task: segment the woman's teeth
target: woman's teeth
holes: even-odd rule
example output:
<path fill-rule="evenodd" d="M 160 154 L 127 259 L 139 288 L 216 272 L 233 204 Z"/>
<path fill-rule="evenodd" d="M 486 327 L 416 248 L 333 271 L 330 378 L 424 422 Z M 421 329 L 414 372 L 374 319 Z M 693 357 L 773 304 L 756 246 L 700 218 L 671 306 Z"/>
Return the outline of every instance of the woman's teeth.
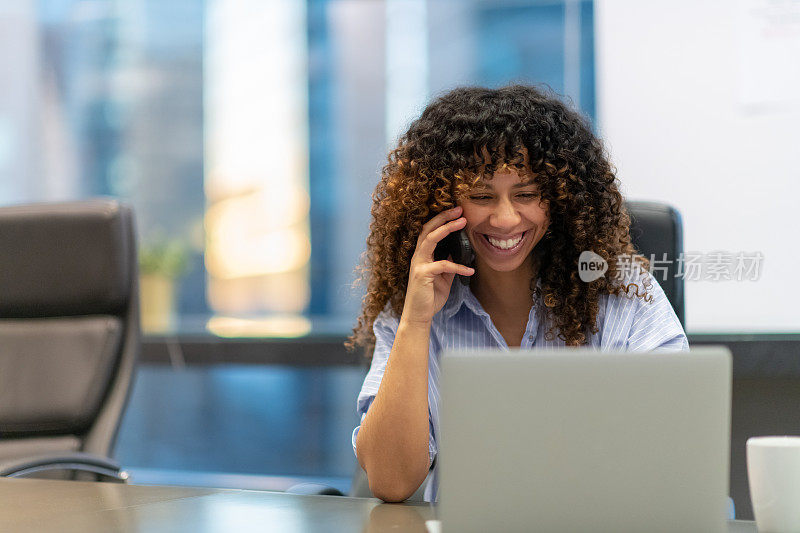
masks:
<path fill-rule="evenodd" d="M 524 234 L 522 234 L 515 239 L 499 240 L 494 238 L 486 235 L 488 241 L 494 246 L 498 248 L 504 249 L 508 249 L 512 248 L 518 244 L 523 238 Z"/>

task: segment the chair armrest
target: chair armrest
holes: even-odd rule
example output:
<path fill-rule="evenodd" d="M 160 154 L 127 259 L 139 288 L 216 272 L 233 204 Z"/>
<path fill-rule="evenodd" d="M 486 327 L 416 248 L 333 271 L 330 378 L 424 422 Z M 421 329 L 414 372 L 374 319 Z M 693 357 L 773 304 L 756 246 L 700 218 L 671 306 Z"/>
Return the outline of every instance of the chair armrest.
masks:
<path fill-rule="evenodd" d="M 42 455 L 13 460 L 0 463 L 0 477 L 25 477 L 38 472 L 57 470 L 70 470 L 93 473 L 106 480 L 121 483 L 127 482 L 128 474 L 122 470 L 120 464 L 110 458 L 83 452 L 73 452 Z"/>

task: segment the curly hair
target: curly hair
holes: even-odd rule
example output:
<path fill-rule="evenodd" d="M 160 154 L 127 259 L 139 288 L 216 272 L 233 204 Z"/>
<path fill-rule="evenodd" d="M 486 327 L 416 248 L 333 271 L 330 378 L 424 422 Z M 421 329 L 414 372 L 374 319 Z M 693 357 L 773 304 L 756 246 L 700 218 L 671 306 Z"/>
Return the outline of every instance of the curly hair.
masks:
<path fill-rule="evenodd" d="M 627 295 L 633 284 L 635 297 L 647 299 L 648 284 L 642 294 L 635 284 L 614 283 L 622 267 L 619 256 L 628 256 L 644 271 L 649 270 L 649 260 L 637 254 L 631 242 L 629 218 L 614 170 L 587 120 L 564 104 L 554 93 L 525 85 L 513 85 L 500 88 L 458 87 L 432 101 L 406 131 L 390 154 L 372 198 L 371 224 L 361 265 L 357 269 L 367 286 L 360 315 L 346 346 L 351 349 L 361 344 L 369 354 L 374 343 L 372 327 L 378 314 L 388 305 L 397 318 L 403 310 L 411 261 L 423 224 L 438 212 L 454 207 L 462 195 L 481 180 L 491 179 L 496 170 L 509 167 L 534 179 L 549 210 L 549 231 L 532 251 L 542 290 L 531 280 L 532 295 L 543 302 L 552 324 L 544 338 L 552 341 L 556 335 L 569 346 L 588 344 L 587 331 L 597 334 L 598 300 L 602 294 Z M 608 263 L 607 275 L 587 284 L 579 279 L 578 258 L 583 250 L 592 250 Z"/>

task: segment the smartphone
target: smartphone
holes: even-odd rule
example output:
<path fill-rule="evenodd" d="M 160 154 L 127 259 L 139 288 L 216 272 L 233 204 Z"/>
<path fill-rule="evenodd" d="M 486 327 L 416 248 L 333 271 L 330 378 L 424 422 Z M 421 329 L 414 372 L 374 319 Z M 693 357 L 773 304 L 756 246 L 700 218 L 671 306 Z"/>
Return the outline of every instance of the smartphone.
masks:
<path fill-rule="evenodd" d="M 434 251 L 434 260 L 436 261 L 448 259 L 449 256 L 454 263 L 472 267 L 474 260 L 474 254 L 469 240 L 464 230 L 459 230 L 448 235 L 438 243 Z M 467 286 L 470 282 L 470 276 L 457 275 L 460 282 Z"/>

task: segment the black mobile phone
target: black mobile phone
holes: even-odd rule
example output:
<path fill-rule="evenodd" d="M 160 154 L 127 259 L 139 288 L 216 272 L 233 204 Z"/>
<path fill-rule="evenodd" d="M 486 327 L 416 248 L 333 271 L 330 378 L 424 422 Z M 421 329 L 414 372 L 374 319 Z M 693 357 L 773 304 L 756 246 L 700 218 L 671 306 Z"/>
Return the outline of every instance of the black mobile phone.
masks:
<path fill-rule="evenodd" d="M 453 262 L 463 265 L 471 267 L 474 261 L 474 254 L 469 240 L 466 234 L 463 230 L 459 230 L 448 235 L 438 243 L 434 251 L 434 261 L 444 260 L 450 257 Z M 470 281 L 470 276 L 456 275 L 462 284 L 468 285 Z"/>

